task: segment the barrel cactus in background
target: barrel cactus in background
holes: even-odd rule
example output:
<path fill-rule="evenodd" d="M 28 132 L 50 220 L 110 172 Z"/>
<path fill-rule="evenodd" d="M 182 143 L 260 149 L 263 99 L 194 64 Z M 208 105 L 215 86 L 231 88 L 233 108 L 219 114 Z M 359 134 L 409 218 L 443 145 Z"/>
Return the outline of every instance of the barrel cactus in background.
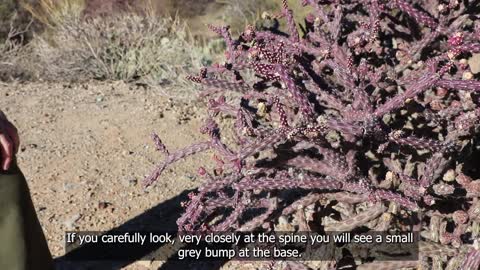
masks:
<path fill-rule="evenodd" d="M 225 62 L 206 67 L 188 79 L 205 86 L 201 96 L 208 104 L 208 115 L 201 132 L 207 139 L 183 149 L 170 152 L 155 133 L 153 138 L 158 150 L 166 156 L 145 180 L 146 187 L 153 184 L 168 165 L 187 157 L 205 151 L 213 151 L 216 167 L 213 173 L 201 166 L 198 171 L 204 180 L 196 192 L 190 194 L 184 213 L 178 221 L 179 231 L 250 231 L 256 229 L 274 231 L 287 222 L 295 231 L 349 231 L 359 227 L 366 227 L 373 231 L 393 231 L 408 228 L 421 232 L 420 261 L 386 261 L 358 262 L 358 269 L 396 269 L 435 264 L 448 269 L 477 269 L 480 265 L 479 235 L 480 230 L 480 174 L 478 168 L 480 115 L 479 82 L 474 60 L 480 52 L 480 25 L 476 11 L 480 6 L 479 1 L 333 0 L 321 1 L 303 0 L 301 4 L 312 7 L 304 22 L 296 22 L 285 0 L 280 14 L 273 15 L 276 20 L 286 19 L 287 29 L 266 31 L 249 26 L 236 40 L 231 36 L 228 26 L 209 28 L 224 38 L 226 45 Z M 234 119 L 233 144 L 227 144 L 219 122 L 223 115 Z M 339 266 L 339 261 L 327 261 L 327 267 Z M 299 262 L 291 262 L 291 266 L 302 267 Z"/>

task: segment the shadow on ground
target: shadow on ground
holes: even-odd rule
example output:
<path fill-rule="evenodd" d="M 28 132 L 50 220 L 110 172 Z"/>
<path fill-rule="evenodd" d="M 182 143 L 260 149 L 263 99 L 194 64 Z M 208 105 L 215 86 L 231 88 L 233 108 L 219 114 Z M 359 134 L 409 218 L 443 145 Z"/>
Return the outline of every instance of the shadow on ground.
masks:
<path fill-rule="evenodd" d="M 177 232 L 177 227 L 176 222 L 183 210 L 179 203 L 188 199 L 187 194 L 193 190 L 186 190 L 180 194 L 148 210 L 142 214 L 109 231 L 109 232 L 126 231 L 162 231 Z M 128 254 L 128 260 L 122 261 L 82 261 L 71 258 L 86 257 L 99 251 L 95 246 L 84 245 L 79 248 L 73 250 L 60 257 L 55 259 L 56 270 L 114 270 L 121 269 L 139 260 L 152 253 L 162 246 L 147 246 L 139 250 L 135 248 L 135 255 Z M 218 269 L 226 262 L 185 262 L 174 260 L 169 260 L 162 264 L 158 270 L 175 270 L 180 269 L 213 270 Z"/>

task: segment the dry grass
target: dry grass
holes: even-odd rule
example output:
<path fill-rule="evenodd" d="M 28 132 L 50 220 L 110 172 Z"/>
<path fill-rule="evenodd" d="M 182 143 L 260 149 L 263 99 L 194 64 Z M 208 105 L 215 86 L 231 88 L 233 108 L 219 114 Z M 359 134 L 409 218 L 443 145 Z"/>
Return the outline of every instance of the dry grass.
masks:
<path fill-rule="evenodd" d="M 50 28 L 54 28 L 60 26 L 64 23 L 71 20 L 76 18 L 80 18 L 85 7 L 85 0 L 40 0 L 34 5 L 24 0 L 20 1 L 21 6 L 29 12 L 37 21 Z"/>
<path fill-rule="evenodd" d="M 144 84 L 161 89 L 170 88 L 176 88 L 174 93 L 167 93 L 174 97 L 192 96 L 189 90 L 193 89 L 191 82 L 185 79 L 186 75 L 196 72 L 204 65 L 210 64 L 212 60 L 212 50 L 208 47 L 197 46 L 185 23 L 176 18 L 158 16 L 150 0 L 142 0 L 141 11 L 137 7 L 121 12 L 113 12 L 105 16 L 83 17 L 86 5 L 86 0 L 40 0 L 36 6 L 23 2 L 23 7 L 29 11 L 36 20 L 46 26 L 45 31 L 35 34 L 34 38 L 30 43 L 31 50 L 30 59 L 38 75 L 44 80 L 57 81 L 120 80 L 127 82 Z"/>
<path fill-rule="evenodd" d="M 58 25 L 47 35 L 37 35 L 33 42 L 34 54 L 44 68 L 43 77 L 50 80 L 87 80 L 91 79 L 108 80 L 121 80 L 128 82 L 144 83 L 153 86 L 162 86 L 169 85 L 184 86 L 189 83 L 183 79 L 186 74 L 195 72 L 204 64 L 208 64 L 209 55 L 202 47 L 197 47 L 191 38 L 186 25 L 177 19 L 165 18 L 160 18 L 150 13 L 140 15 L 132 12 L 117 14 L 105 17 L 98 17 L 87 20 L 79 18 L 71 18 Z"/>
<path fill-rule="evenodd" d="M 201 67 L 219 59 L 224 49 L 223 41 L 205 35 L 208 30 L 202 31 L 206 39 L 194 40 L 186 24 L 177 19 L 158 16 L 151 0 L 143 0 L 141 12 L 132 11 L 114 13 L 107 16 L 99 16 L 86 19 L 82 16 L 86 6 L 86 0 L 39 0 L 36 5 L 32 5 L 23 0 L 20 4 L 29 11 L 35 20 L 45 26 L 44 31 L 35 33 L 34 38 L 27 47 L 20 52 L 10 44 L 3 45 L 1 58 L 4 66 L 20 66 L 19 62 L 12 60 L 22 55 L 22 63 L 30 62 L 26 65 L 44 80 L 58 81 L 115 80 L 144 84 L 161 89 L 174 88 L 175 93 L 169 90 L 168 95 L 175 96 L 191 96 L 188 89 L 192 89 L 192 84 L 184 79 L 186 75 L 197 72 Z M 236 1 L 232 0 L 216 0 L 224 6 L 219 13 L 223 15 L 222 24 L 231 24 L 233 34 L 237 34 L 248 24 L 254 24 L 259 21 L 263 12 L 275 13 L 280 10 L 280 1 L 274 0 L 257 1 L 253 0 Z M 291 0 L 291 7 L 299 17 L 305 15 L 297 1 Z M 190 18 L 190 22 L 195 24 L 195 19 Z M 204 20 L 214 19 L 201 17 Z"/>

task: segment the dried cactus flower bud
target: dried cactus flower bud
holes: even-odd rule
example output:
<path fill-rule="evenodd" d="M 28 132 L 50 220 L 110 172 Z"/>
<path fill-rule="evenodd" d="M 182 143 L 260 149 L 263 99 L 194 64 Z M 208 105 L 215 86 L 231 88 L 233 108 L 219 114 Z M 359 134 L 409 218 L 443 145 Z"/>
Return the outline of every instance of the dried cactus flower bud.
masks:
<path fill-rule="evenodd" d="M 207 175 L 205 174 L 207 173 L 204 167 L 200 167 L 198 170 L 198 174 L 201 176 Z"/>
<path fill-rule="evenodd" d="M 449 59 L 454 60 L 452 59 L 456 58 L 457 54 L 452 50 L 451 50 L 447 52 L 447 55 Z"/>
<path fill-rule="evenodd" d="M 443 4 L 439 4 L 437 7 L 437 9 L 440 13 L 446 10 L 446 6 Z"/>
<path fill-rule="evenodd" d="M 455 170 L 451 169 L 447 171 L 444 175 L 442 179 L 443 179 L 443 181 L 447 182 L 451 182 L 455 180 L 456 175 L 455 174 Z"/>
<path fill-rule="evenodd" d="M 449 3 L 448 7 L 451 9 L 453 9 L 457 7 L 458 7 L 459 3 L 459 0 L 450 0 Z"/>
<path fill-rule="evenodd" d="M 264 11 L 263 13 L 262 11 L 261 18 L 264 20 L 271 19 L 271 16 L 268 12 Z"/>
<path fill-rule="evenodd" d="M 448 90 L 446 88 L 442 87 L 438 87 L 437 86 L 436 91 L 437 96 L 442 97 L 442 98 L 446 96 L 448 94 Z"/>
<path fill-rule="evenodd" d="M 473 79 L 473 74 L 471 72 L 467 71 L 468 72 L 464 72 L 462 75 L 462 79 L 465 80 L 469 80 Z"/>
<path fill-rule="evenodd" d="M 463 43 L 464 36 L 462 32 L 457 32 L 448 39 L 448 41 L 449 45 L 454 47 L 459 46 Z"/>
<path fill-rule="evenodd" d="M 467 223 L 468 219 L 469 219 L 468 214 L 468 213 L 462 210 L 458 210 L 454 212 L 452 216 L 453 219 L 456 224 L 463 224 Z"/>
<path fill-rule="evenodd" d="M 318 18 L 312 13 L 308 13 L 306 17 L 306 21 L 310 23 L 315 23 L 315 20 Z"/>
<path fill-rule="evenodd" d="M 470 71 L 474 74 L 479 74 L 480 72 L 480 53 L 474 53 L 468 60 L 468 65 L 470 69 Z"/>
<path fill-rule="evenodd" d="M 389 171 L 386 173 L 385 180 L 393 182 L 394 178 L 395 177 L 393 172 Z"/>
<path fill-rule="evenodd" d="M 267 114 L 266 113 L 267 108 L 265 103 L 263 102 L 259 102 L 257 105 L 257 114 L 261 117 L 263 117 Z"/>
<path fill-rule="evenodd" d="M 432 189 L 434 190 L 435 194 L 440 195 L 448 195 L 453 194 L 454 190 L 454 188 L 452 185 L 444 184 L 435 184 Z"/>
<path fill-rule="evenodd" d="M 393 215 L 391 213 L 387 212 L 385 213 L 381 216 L 381 217 L 383 221 L 391 221 L 393 219 Z"/>
<path fill-rule="evenodd" d="M 472 178 L 471 178 L 463 173 L 459 173 L 457 177 L 456 178 L 456 182 L 463 186 L 467 186 L 468 185 L 472 182 Z"/>
<path fill-rule="evenodd" d="M 440 111 L 444 109 L 445 107 L 445 106 L 442 102 L 441 100 L 434 100 L 430 102 L 430 108 L 435 111 Z"/>

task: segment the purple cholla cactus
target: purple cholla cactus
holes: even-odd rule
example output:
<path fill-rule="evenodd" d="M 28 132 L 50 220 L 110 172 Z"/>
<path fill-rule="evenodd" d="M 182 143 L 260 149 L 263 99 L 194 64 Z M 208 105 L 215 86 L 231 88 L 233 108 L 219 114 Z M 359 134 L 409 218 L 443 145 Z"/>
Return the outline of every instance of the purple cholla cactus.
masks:
<path fill-rule="evenodd" d="M 170 153 L 157 135 L 153 135 L 155 146 L 167 156 L 144 181 L 145 187 L 153 184 L 167 166 L 188 156 L 207 151 L 214 151 L 217 167 L 212 175 L 202 166 L 198 173 L 206 180 L 184 205 L 185 211 L 177 223 L 180 231 L 245 231 L 257 229 L 274 230 L 280 217 L 286 217 L 296 229 L 309 230 L 350 230 L 370 224 L 372 229 L 395 230 L 412 227 L 422 234 L 419 262 L 376 262 L 359 265 L 359 269 L 393 269 L 419 266 L 428 258 L 442 255 L 440 265 L 454 265 L 453 256 L 464 254 L 460 269 L 472 269 L 480 264 L 478 241 L 480 224 L 480 181 L 468 161 L 477 153 L 480 107 L 478 75 L 464 77 L 463 72 L 472 72 L 460 60 L 480 52 L 479 23 L 472 13 L 480 4 L 467 1 L 421 1 L 393 0 L 321 1 L 303 0 L 302 4 L 313 9 L 299 29 L 285 0 L 281 12 L 276 18 L 286 18 L 287 33 L 257 30 L 250 25 L 236 40 L 231 36 L 228 27 L 208 27 L 223 37 L 227 45 L 226 62 L 202 69 L 198 75 L 187 77 L 205 88 L 200 95 L 208 104 L 209 117 L 201 131 L 209 139 Z M 219 114 L 234 117 L 234 139 L 236 146 L 224 144 L 215 119 Z M 309 206 L 317 213 L 307 222 L 295 223 L 295 217 Z M 334 210 L 340 205 L 349 208 L 335 220 L 319 214 Z M 226 102 L 228 93 L 236 93 L 240 98 Z M 246 71 L 254 72 L 256 78 L 247 80 Z"/>

